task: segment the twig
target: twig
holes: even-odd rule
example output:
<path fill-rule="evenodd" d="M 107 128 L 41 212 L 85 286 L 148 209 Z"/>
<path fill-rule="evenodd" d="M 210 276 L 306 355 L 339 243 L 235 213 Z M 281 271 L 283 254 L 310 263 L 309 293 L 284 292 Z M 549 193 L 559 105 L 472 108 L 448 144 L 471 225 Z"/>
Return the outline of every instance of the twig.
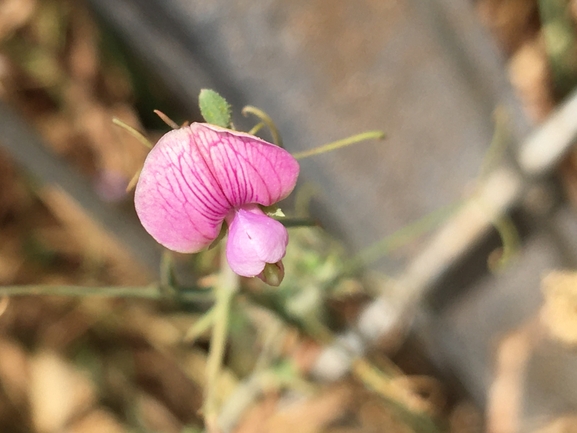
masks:
<path fill-rule="evenodd" d="M 521 169 L 525 174 L 532 176 L 542 176 L 552 170 L 577 140 L 577 99 L 577 91 L 574 91 L 564 104 L 561 105 L 548 119 L 541 127 L 532 133 L 520 148 L 517 157 L 518 162 Z"/>
<path fill-rule="evenodd" d="M 418 397 L 409 392 L 409 390 L 400 387 L 398 383 L 393 383 L 393 378 L 386 375 L 375 367 L 364 358 L 360 358 L 355 360 L 352 366 L 352 374 L 369 388 L 375 391 L 400 413 L 410 426 L 411 425 L 417 431 L 425 433 L 439 433 L 441 430 L 435 425 L 430 414 L 423 410 L 419 410 L 412 407 L 410 399 L 418 399 Z"/>
<path fill-rule="evenodd" d="M 152 111 L 166 124 L 173 129 L 179 129 L 180 127 L 177 123 L 172 120 L 171 118 L 161 111 L 156 109 Z"/>

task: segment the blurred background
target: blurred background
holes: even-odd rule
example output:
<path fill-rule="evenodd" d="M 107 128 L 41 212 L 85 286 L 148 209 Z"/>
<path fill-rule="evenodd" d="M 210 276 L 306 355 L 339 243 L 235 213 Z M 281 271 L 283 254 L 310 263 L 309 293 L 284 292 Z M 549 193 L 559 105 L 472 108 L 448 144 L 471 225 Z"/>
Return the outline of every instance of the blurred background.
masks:
<path fill-rule="evenodd" d="M 200 414 L 210 333 L 199 324 L 212 303 L 211 287 L 218 275 L 218 250 L 189 257 L 174 254 L 175 275 L 166 272 L 166 256 L 138 224 L 127 185 L 141 166 L 148 150 L 132 135 L 112 123 L 114 117 L 139 130 L 154 142 L 169 129 L 152 111 L 161 110 L 178 123 L 200 120 L 197 97 L 201 88 L 214 88 L 232 104 L 235 127 L 247 131 L 259 120 L 241 115 L 241 108 L 249 104 L 265 110 L 276 123 L 289 152 L 301 151 L 368 130 L 383 130 L 387 137 L 302 160 L 299 186 L 284 208 L 286 214 L 315 219 L 320 227 L 292 229 L 284 283 L 277 289 L 246 279 L 233 307 L 225 370 L 219 383 L 222 432 L 374 432 L 567 432 L 577 429 L 577 364 L 573 349 L 577 341 L 577 170 L 577 154 L 570 148 L 577 135 L 577 98 L 571 93 L 577 83 L 577 2 L 570 0 L 260 0 L 0 0 L 0 432 L 200 432 L 205 428 Z"/>

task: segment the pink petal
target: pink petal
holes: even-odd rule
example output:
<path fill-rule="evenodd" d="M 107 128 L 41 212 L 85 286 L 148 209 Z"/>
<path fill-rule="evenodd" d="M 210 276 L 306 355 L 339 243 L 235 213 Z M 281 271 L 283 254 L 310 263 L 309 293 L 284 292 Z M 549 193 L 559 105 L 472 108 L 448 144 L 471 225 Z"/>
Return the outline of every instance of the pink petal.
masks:
<path fill-rule="evenodd" d="M 229 231 L 226 248 L 227 259 L 233 271 L 241 276 L 252 277 L 260 274 L 267 263 L 277 263 L 284 257 L 288 240 L 288 234 L 286 228 L 279 222 L 267 216 L 256 206 L 246 206 L 234 212 L 230 218 Z"/>
<path fill-rule="evenodd" d="M 196 123 L 190 127 L 197 139 L 197 143 L 204 157 L 214 169 L 213 173 L 223 192 L 233 207 L 239 207 L 245 204 L 256 203 L 266 206 L 271 205 L 285 198 L 291 193 L 295 186 L 299 172 L 298 162 L 286 150 L 248 134 L 229 130 L 212 125 Z"/>
<path fill-rule="evenodd" d="M 135 193 L 135 208 L 144 227 L 159 243 L 170 249 L 180 252 L 197 252 L 206 247 L 218 236 L 223 219 L 231 210 L 247 204 L 271 205 L 286 197 L 295 186 L 299 170 L 298 162 L 285 150 L 250 135 L 206 124 L 194 123 L 187 127 L 169 132 L 163 136 L 149 154 L 144 164 Z"/>
<path fill-rule="evenodd" d="M 191 128 L 183 128 L 169 132 L 162 137 L 147 156 L 135 192 L 135 208 L 143 226 L 159 243 L 172 250 L 180 252 L 197 252 L 209 245 L 218 236 L 223 219 L 232 208 L 212 173 L 213 168 L 200 151 Z"/>

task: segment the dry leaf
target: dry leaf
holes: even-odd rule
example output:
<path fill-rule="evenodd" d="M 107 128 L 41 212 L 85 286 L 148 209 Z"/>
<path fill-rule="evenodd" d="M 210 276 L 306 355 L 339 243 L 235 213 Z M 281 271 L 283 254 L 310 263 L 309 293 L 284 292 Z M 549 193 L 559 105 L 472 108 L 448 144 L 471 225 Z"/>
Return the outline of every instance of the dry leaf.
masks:
<path fill-rule="evenodd" d="M 95 399 L 94 384 L 61 357 L 52 351 L 39 352 L 31 361 L 30 402 L 33 423 L 38 433 L 55 433 L 61 431 L 72 418 L 83 412 L 93 404 Z"/>
<path fill-rule="evenodd" d="M 577 433 L 577 415 L 568 415 L 566 416 L 560 417 L 550 423 L 544 427 L 538 429 L 533 431 L 533 433 Z"/>
<path fill-rule="evenodd" d="M 63 432 L 66 433 L 125 433 L 130 430 L 125 427 L 109 412 L 103 409 L 98 409 L 91 412 L 74 423 Z"/>
<path fill-rule="evenodd" d="M 577 272 L 571 271 L 554 271 L 545 276 L 542 281 L 542 289 L 545 300 L 541 313 L 541 320 L 552 337 L 566 344 L 573 346 L 577 344 Z"/>
<path fill-rule="evenodd" d="M 290 402 L 278 400 L 273 411 L 270 403 L 266 400 L 248 413 L 239 426 L 235 433 L 265 433 L 269 432 L 284 433 L 313 433 L 322 432 L 324 428 L 344 414 L 351 397 L 351 390 L 341 385 L 334 385 L 315 397 L 303 397 Z M 255 414 L 259 415 L 262 419 L 256 419 Z M 261 410 L 265 406 L 268 410 Z"/>
<path fill-rule="evenodd" d="M 25 403 L 29 385 L 29 370 L 28 355 L 23 348 L 17 342 L 3 338 L 0 341 L 0 384 L 6 394 L 12 403 L 17 405 Z"/>

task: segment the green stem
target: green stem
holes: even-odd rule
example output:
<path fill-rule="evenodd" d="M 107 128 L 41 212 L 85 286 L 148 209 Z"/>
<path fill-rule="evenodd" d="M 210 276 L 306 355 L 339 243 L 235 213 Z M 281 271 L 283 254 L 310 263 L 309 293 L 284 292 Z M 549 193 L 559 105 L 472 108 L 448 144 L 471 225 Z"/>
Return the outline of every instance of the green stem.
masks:
<path fill-rule="evenodd" d="M 223 248 L 221 257 L 221 271 L 218 285 L 214 288 L 215 292 L 216 302 L 214 307 L 213 326 L 213 330 L 211 338 L 210 349 L 207 362 L 207 380 L 205 392 L 205 399 L 203 411 L 205 419 L 205 423 L 209 432 L 215 433 L 219 431 L 218 422 L 219 401 L 218 396 L 218 380 L 222 366 L 227 339 L 229 318 L 231 302 L 238 290 L 239 284 L 239 279 L 229 266 L 225 256 L 225 249 Z"/>
<path fill-rule="evenodd" d="M 38 284 L 36 285 L 22 285 L 0 286 L 0 296 L 21 296 L 34 295 L 57 296 L 84 297 L 134 298 L 150 299 L 157 300 L 171 298 L 178 296 L 179 300 L 194 302 L 202 299 L 206 300 L 208 296 L 194 292 L 179 291 L 169 295 L 157 285 L 139 286 L 116 286 L 94 287 L 67 285 L 46 285 Z"/>
<path fill-rule="evenodd" d="M 273 217 L 273 219 L 277 220 L 284 226 L 288 228 L 297 227 L 316 227 L 320 226 L 319 222 L 313 218 L 305 217 L 283 217 L 277 218 Z"/>
<path fill-rule="evenodd" d="M 486 178 L 503 160 L 507 149 L 511 141 L 511 136 L 508 129 L 509 119 L 506 110 L 500 106 L 495 109 L 493 114 L 494 120 L 494 131 L 492 139 L 488 149 L 483 158 L 480 171 L 479 172 L 478 179 Z"/>
<path fill-rule="evenodd" d="M 335 150 L 353 144 L 363 141 L 373 139 L 385 139 L 385 134 L 381 131 L 369 131 L 362 133 L 333 142 L 308 150 L 300 152 L 293 154 L 294 159 L 301 159 L 315 155 Z"/>
<path fill-rule="evenodd" d="M 279 133 L 278 129 L 273 121 L 267 113 L 260 109 L 253 106 L 245 106 L 242 110 L 242 115 L 252 114 L 259 118 L 262 122 L 267 126 L 271 133 L 273 141 L 278 147 L 283 147 L 283 143 Z"/>
<path fill-rule="evenodd" d="M 142 168 L 138 170 L 131 179 L 129 183 L 126 188 L 126 192 L 130 192 L 131 191 L 135 188 L 140 176 L 141 172 L 142 172 Z"/>
<path fill-rule="evenodd" d="M 197 338 L 205 332 L 213 325 L 215 318 L 215 306 L 208 311 L 197 321 L 189 328 L 182 340 L 189 344 L 193 343 Z"/>
<path fill-rule="evenodd" d="M 119 119 L 114 117 L 112 120 L 113 124 L 114 124 L 124 129 L 132 135 L 137 139 L 143 144 L 151 150 L 153 146 L 152 143 L 148 140 L 144 134 L 131 126 L 130 126 L 123 121 Z"/>
<path fill-rule="evenodd" d="M 488 264 L 491 271 L 497 272 L 502 270 L 509 265 L 511 261 L 519 251 L 521 242 L 519 234 L 512 219 L 507 215 L 505 215 L 492 222 L 494 227 L 500 236 L 502 244 L 502 252 L 497 262 Z"/>
<path fill-rule="evenodd" d="M 248 132 L 249 135 L 254 135 L 258 133 L 265 125 L 263 122 L 260 122 L 257 124 L 249 131 Z"/>
<path fill-rule="evenodd" d="M 432 212 L 414 222 L 403 227 L 392 234 L 362 250 L 345 265 L 340 276 L 344 276 L 352 274 L 371 263 L 383 257 L 403 245 L 431 230 L 445 220 L 463 204 L 458 202 Z"/>

